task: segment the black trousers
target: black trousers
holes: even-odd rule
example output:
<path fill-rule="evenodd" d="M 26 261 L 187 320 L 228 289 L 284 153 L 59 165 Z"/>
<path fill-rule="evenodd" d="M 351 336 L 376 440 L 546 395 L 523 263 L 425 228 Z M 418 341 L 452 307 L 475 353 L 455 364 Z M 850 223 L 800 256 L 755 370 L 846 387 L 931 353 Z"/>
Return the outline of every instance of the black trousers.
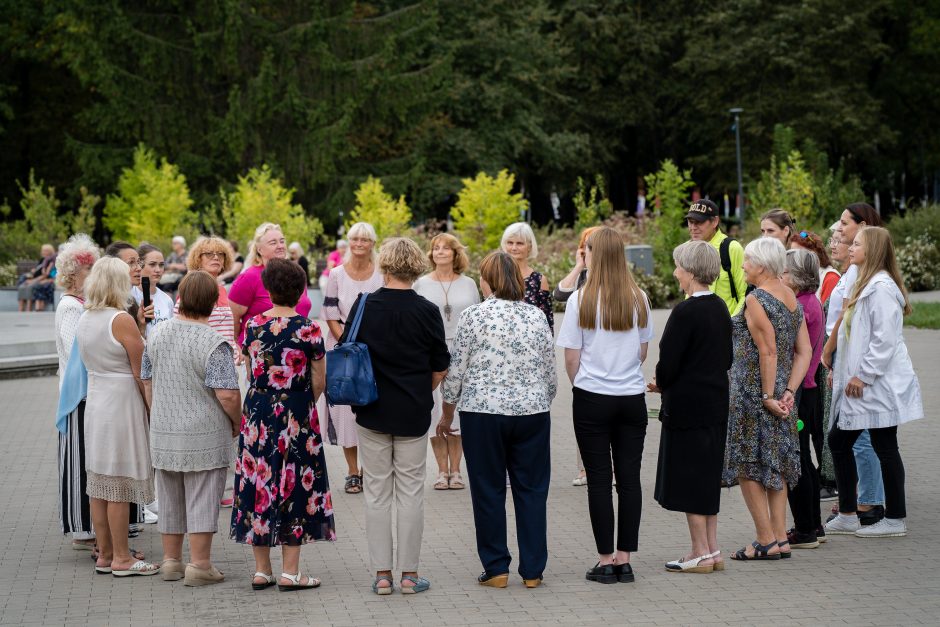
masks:
<path fill-rule="evenodd" d="M 805 423 L 799 434 L 801 472 L 799 481 L 795 487 L 788 492 L 788 499 L 797 532 L 806 534 L 813 533 L 822 525 L 820 510 L 820 491 L 819 476 L 812 462 L 812 448 L 814 444 L 816 427 L 818 423 L 821 431 L 821 416 L 818 409 L 819 388 L 800 388 L 797 401 L 799 418 Z"/>
<path fill-rule="evenodd" d="M 906 517 L 906 506 L 904 490 L 905 473 L 897 442 L 897 426 L 868 430 L 870 435 L 873 448 L 880 462 L 885 493 L 885 514 L 887 518 L 898 519 Z M 853 446 L 863 430 L 842 430 L 834 426 L 829 435 L 829 446 L 832 453 L 836 478 L 839 494 L 839 508 L 841 512 L 853 512 L 857 510 L 857 498 L 856 489 L 858 478 Z"/>
<path fill-rule="evenodd" d="M 637 550 L 642 498 L 640 479 L 640 470 L 648 419 L 644 394 L 628 396 L 613 396 L 594 393 L 574 387 L 573 392 L 573 416 L 574 430 L 588 480 L 588 501 L 591 523 L 598 553 L 604 555 L 614 553 L 614 513 L 612 497 L 612 473 L 616 472 L 618 501 L 616 550 L 632 552 Z"/>
<path fill-rule="evenodd" d="M 547 539 L 547 502 L 550 480 L 550 416 L 548 412 L 529 415 L 513 416 L 461 411 L 461 433 L 467 466 L 478 554 L 487 575 L 497 575 L 509 572 L 511 557 L 507 544 L 506 495 L 506 474 L 509 474 L 515 511 L 517 538 L 519 549 L 519 574 L 526 579 L 536 579 L 542 576 L 548 558 Z"/>

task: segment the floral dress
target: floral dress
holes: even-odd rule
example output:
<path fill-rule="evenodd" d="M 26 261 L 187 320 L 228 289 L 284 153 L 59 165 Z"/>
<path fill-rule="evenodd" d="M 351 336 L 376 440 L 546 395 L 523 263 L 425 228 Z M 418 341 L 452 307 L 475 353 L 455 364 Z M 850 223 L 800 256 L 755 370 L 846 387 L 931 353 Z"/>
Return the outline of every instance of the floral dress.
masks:
<path fill-rule="evenodd" d="M 795 405 L 791 414 L 783 418 L 776 418 L 764 408 L 761 397 L 762 391 L 758 349 L 748 328 L 745 317 L 746 304 L 740 313 L 732 318 L 733 362 L 730 374 L 731 393 L 723 485 L 729 486 L 736 485 L 740 477 L 759 482 L 767 489 L 781 490 L 785 482 L 792 487 L 798 482 L 800 474 L 800 451 L 796 422 L 797 418 Z M 796 311 L 791 311 L 780 301 L 763 289 L 757 288 L 752 293 L 765 311 L 775 332 L 777 361 L 774 395 L 778 399 L 785 390 L 790 376 L 796 340 L 803 318 L 802 306 L 798 304 Z"/>
<path fill-rule="evenodd" d="M 237 542 L 258 546 L 299 545 L 318 540 L 335 540 L 334 518 L 319 423 L 308 366 L 310 361 L 324 359 L 325 353 L 319 325 L 303 316 L 273 318 L 257 315 L 247 323 L 244 345 L 250 368 L 249 389 L 245 398 L 235 475 L 231 535 Z"/>
<path fill-rule="evenodd" d="M 537 307 L 542 310 L 546 317 L 550 328 L 553 332 L 554 326 L 554 322 L 551 291 L 541 290 L 542 276 L 539 272 L 533 271 L 524 280 L 525 291 L 524 292 L 524 302 Z"/>

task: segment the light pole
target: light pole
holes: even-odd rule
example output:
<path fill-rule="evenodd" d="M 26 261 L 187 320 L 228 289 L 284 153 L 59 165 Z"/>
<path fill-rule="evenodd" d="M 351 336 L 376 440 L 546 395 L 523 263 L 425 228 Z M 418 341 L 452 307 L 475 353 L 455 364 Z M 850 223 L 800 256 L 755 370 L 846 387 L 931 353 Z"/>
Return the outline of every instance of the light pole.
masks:
<path fill-rule="evenodd" d="M 740 114 L 744 112 L 742 108 L 736 107 L 728 110 L 734 117 L 734 122 L 733 129 L 735 133 L 738 189 L 738 201 L 736 209 L 736 216 L 743 228 L 744 206 L 743 180 L 742 171 L 741 149 L 740 134 Z"/>

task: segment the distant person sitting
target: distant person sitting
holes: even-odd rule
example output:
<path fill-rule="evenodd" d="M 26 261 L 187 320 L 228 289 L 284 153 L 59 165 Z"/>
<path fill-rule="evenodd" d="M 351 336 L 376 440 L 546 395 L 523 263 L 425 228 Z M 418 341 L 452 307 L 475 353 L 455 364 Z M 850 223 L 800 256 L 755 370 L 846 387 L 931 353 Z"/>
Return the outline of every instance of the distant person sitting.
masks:
<path fill-rule="evenodd" d="M 43 311 L 47 303 L 53 302 L 54 290 L 56 249 L 50 244 L 44 244 L 41 248 L 41 256 L 33 270 L 21 276 L 18 285 L 18 295 L 19 311 Z"/>
<path fill-rule="evenodd" d="M 165 271 L 159 282 L 159 287 L 169 293 L 175 293 L 181 280 L 187 271 L 187 256 L 186 241 L 184 237 L 177 235 L 172 238 L 172 251 L 165 261 Z"/>

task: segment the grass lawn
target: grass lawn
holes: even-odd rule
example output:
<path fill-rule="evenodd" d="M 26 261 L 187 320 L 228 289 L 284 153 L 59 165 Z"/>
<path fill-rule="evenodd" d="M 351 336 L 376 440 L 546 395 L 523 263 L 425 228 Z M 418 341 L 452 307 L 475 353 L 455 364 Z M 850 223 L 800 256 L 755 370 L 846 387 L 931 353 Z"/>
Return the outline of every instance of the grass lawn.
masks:
<path fill-rule="evenodd" d="M 940 303 L 922 303 L 917 302 L 912 303 L 913 313 L 909 316 L 905 318 L 905 325 L 915 327 L 927 329 L 940 329 Z"/>

